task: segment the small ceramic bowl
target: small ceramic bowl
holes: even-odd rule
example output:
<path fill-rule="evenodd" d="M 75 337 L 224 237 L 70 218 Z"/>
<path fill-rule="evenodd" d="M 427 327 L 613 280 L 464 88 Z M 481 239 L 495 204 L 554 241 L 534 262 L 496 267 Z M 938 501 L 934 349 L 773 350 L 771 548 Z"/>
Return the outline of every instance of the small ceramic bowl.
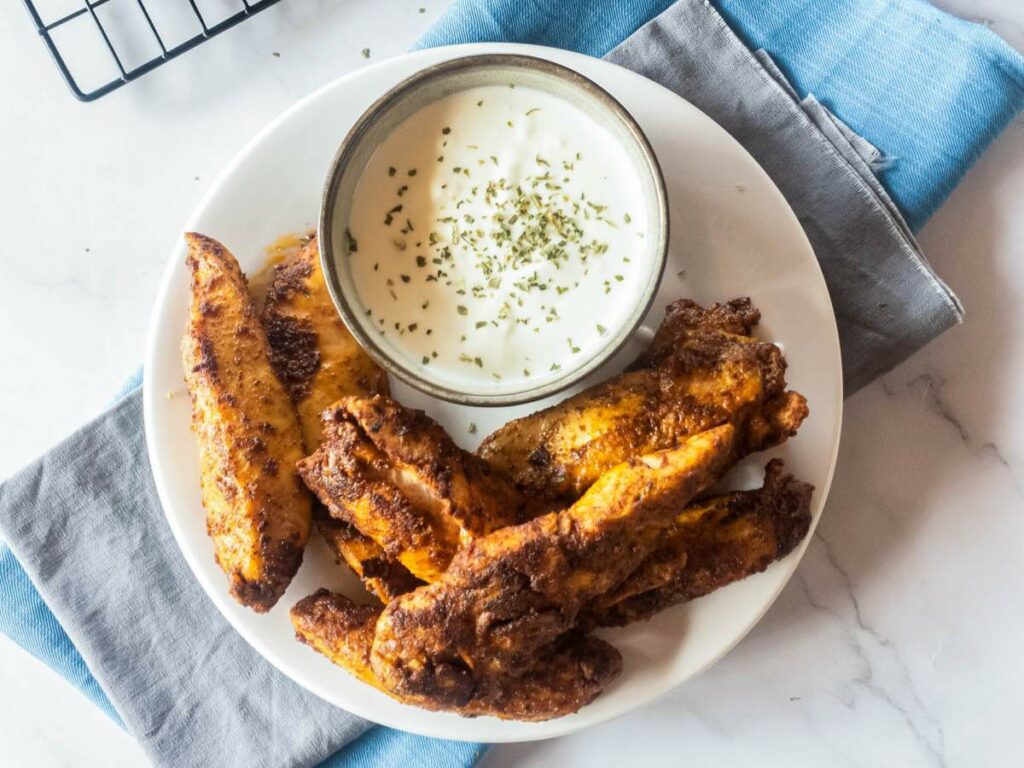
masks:
<path fill-rule="evenodd" d="M 433 65 L 396 85 L 366 110 L 342 141 L 328 173 L 322 203 L 319 226 L 322 266 L 330 294 L 345 324 L 368 353 L 387 371 L 426 394 L 465 405 L 504 406 L 537 400 L 563 390 L 598 368 L 628 341 L 642 321 L 656 293 L 666 260 L 669 227 L 666 192 L 661 170 L 649 142 L 629 112 L 602 88 L 576 71 L 546 60 L 522 55 L 491 54 L 465 57 Z M 371 321 L 366 321 L 346 259 L 346 235 L 353 198 L 364 169 L 376 149 L 402 121 L 432 102 L 464 89 L 511 82 L 544 91 L 585 111 L 625 148 L 641 187 L 647 219 L 644 251 L 631 267 L 643 272 L 635 305 L 618 327 L 608 329 L 606 343 L 556 378 L 536 382 L 526 381 L 513 390 L 458 385 L 434 376 L 428 366 L 412 365 L 382 342 Z"/>

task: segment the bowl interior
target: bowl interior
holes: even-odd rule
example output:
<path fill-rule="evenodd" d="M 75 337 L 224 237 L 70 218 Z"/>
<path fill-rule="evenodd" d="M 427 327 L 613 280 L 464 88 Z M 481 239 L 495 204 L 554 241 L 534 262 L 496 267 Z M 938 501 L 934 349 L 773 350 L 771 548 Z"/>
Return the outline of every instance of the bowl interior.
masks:
<path fill-rule="evenodd" d="M 668 233 L 667 201 L 661 171 L 648 141 L 626 109 L 595 83 L 574 71 L 543 59 L 514 55 L 486 55 L 456 59 L 426 69 L 398 84 L 366 111 L 343 140 L 329 172 L 322 204 L 320 224 L 321 256 L 328 286 L 343 320 L 362 345 L 386 370 L 415 388 L 441 399 L 467 404 L 495 406 L 529 402 L 561 391 L 601 365 L 628 341 L 646 313 L 657 290 L 666 258 Z M 349 224 L 356 191 L 364 171 L 378 147 L 402 122 L 428 105 L 453 93 L 482 86 L 507 86 L 511 84 L 545 92 L 583 111 L 623 149 L 639 184 L 646 236 L 643 247 L 629 268 L 642 271 L 637 291 L 618 298 L 632 303 L 616 327 L 609 328 L 607 342 L 550 377 L 510 383 L 455 384 L 432 374 L 428 367 L 411 366 L 388 338 L 382 337 L 366 316 L 366 308 L 360 300 L 347 254 Z"/>

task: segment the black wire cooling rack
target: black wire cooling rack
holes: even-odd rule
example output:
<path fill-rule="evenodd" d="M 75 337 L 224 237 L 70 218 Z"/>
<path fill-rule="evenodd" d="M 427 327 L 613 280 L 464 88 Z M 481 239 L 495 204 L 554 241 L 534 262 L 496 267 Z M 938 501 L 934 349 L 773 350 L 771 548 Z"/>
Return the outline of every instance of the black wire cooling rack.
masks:
<path fill-rule="evenodd" d="M 138 78 L 280 1 L 276 0 L 149 0 L 148 4 L 142 0 L 24 0 L 25 5 L 63 78 L 74 95 L 82 101 L 93 101 Z"/>

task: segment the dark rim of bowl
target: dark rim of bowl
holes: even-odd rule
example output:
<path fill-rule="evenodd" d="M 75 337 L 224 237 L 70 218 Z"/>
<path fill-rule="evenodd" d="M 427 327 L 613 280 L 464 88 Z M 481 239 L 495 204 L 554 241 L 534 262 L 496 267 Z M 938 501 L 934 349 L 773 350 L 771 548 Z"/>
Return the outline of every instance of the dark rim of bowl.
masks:
<path fill-rule="evenodd" d="M 321 206 L 318 236 L 321 264 L 332 301 L 348 329 L 372 358 L 388 372 L 419 391 L 444 400 L 464 405 L 496 407 L 527 403 L 561 392 L 593 372 L 617 353 L 633 336 L 651 307 L 661 281 L 667 259 L 669 218 L 664 178 L 656 156 L 645 134 L 627 109 L 607 91 L 585 76 L 565 66 L 541 58 L 517 54 L 483 54 L 452 59 L 429 66 L 396 84 L 366 109 L 346 135 L 335 154 L 327 175 Z M 450 388 L 423 377 L 388 354 L 364 328 L 350 306 L 336 270 L 331 233 L 333 229 L 339 180 L 346 170 L 350 155 L 368 129 L 380 115 L 406 94 L 430 80 L 466 70 L 481 68 L 501 68 L 538 70 L 559 78 L 586 92 L 601 103 L 623 123 L 640 149 L 654 185 L 659 226 L 647 284 L 632 314 L 606 346 L 589 360 L 561 377 L 543 384 L 514 392 L 491 394 L 471 393 Z"/>

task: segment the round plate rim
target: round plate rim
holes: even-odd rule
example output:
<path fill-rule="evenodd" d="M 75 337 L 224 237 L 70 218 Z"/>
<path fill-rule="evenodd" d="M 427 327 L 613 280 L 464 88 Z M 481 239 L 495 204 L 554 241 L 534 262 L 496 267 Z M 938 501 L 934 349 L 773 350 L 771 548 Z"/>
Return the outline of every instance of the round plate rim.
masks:
<path fill-rule="evenodd" d="M 748 623 L 730 642 L 689 675 L 647 697 L 600 716 L 582 719 L 577 714 L 535 724 L 486 718 L 464 719 L 453 714 L 450 726 L 434 729 L 412 722 L 393 720 L 382 723 L 374 708 L 359 701 L 347 700 L 342 708 L 357 716 L 418 735 L 461 741 L 500 743 L 531 741 L 559 737 L 612 720 L 651 703 L 715 665 L 755 627 L 785 587 L 798 567 L 819 520 L 834 476 L 841 437 L 843 408 L 842 367 L 835 315 L 820 267 L 815 260 L 817 282 L 828 304 L 834 369 L 839 375 L 832 429 L 834 436 L 825 480 L 816 490 L 815 514 L 808 534 L 795 552 L 786 558 L 787 572 Z M 544 58 L 555 57 L 558 62 L 575 69 L 575 64 L 615 67 L 619 65 L 572 52 L 540 46 L 511 43 L 472 43 L 415 51 L 352 71 L 322 86 L 285 109 L 256 134 L 226 164 L 191 213 L 183 232 L 192 230 L 232 175 L 263 140 L 311 103 L 381 67 L 393 66 L 397 59 L 404 62 L 431 61 L 481 53 L 520 53 Z M 261 657 L 294 682 L 320 697 L 276 658 L 263 650 L 263 641 L 234 619 L 229 609 L 234 605 L 224 584 L 212 585 L 203 578 L 198 554 L 190 544 L 190 539 L 168 510 L 172 494 L 156 448 L 158 437 L 156 410 L 167 400 L 157 392 L 150 376 L 143 376 L 143 411 L 148 455 L 162 509 L 177 545 L 194 577 L 225 619 Z M 162 277 L 150 317 L 145 354 L 145 371 L 153 370 L 157 360 L 167 352 L 158 346 L 160 320 L 186 247 L 180 237 Z M 788 202 L 764 170 L 734 138 L 690 102 L 659 85 L 667 96 L 681 101 L 709 122 L 736 151 L 743 154 L 766 180 L 769 190 L 781 200 L 782 207 L 812 258 L 814 251 Z M 474 724 L 493 723 L 490 728 L 474 728 Z M 399 704 L 403 709 L 420 710 Z"/>

